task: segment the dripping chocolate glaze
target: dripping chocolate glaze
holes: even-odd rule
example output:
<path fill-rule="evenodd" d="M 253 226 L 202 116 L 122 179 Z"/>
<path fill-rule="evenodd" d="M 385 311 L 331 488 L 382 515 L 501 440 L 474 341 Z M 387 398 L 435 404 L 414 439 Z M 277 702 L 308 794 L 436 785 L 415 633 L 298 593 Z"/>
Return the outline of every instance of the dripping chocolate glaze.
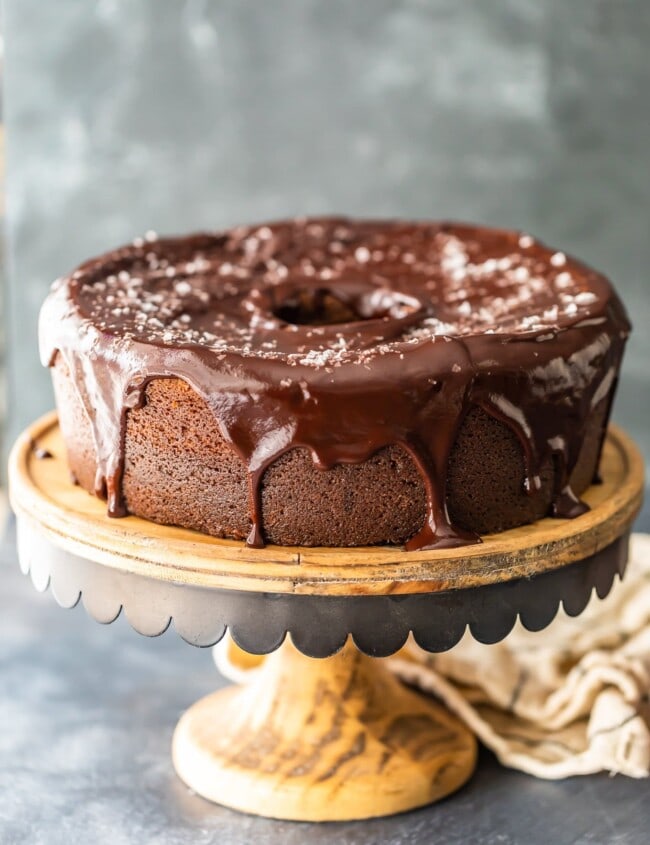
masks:
<path fill-rule="evenodd" d="M 144 403 L 147 383 L 156 378 L 180 378 L 189 384 L 208 404 L 223 435 L 244 461 L 248 473 L 251 517 L 250 546 L 264 544 L 260 489 L 266 468 L 287 450 L 305 446 L 323 471 L 337 464 L 362 462 L 383 447 L 398 444 L 410 454 L 423 478 L 427 499 L 427 520 L 406 549 L 445 548 L 481 541 L 451 523 L 446 506 L 447 463 L 464 415 L 476 404 L 509 427 L 520 440 L 525 460 L 527 492 L 534 497 L 540 486 L 540 467 L 552 455 L 557 473 L 552 515 L 572 518 L 587 509 L 569 486 L 592 409 L 612 393 L 630 326 L 622 304 L 604 276 L 520 233 L 458 224 L 410 223 L 323 218 L 295 220 L 174 239 L 145 238 L 91 261 L 55 284 L 40 313 L 42 363 L 52 366 L 58 354 L 64 358 L 91 422 L 97 458 L 96 494 L 107 499 L 110 516 L 127 514 L 121 491 L 127 411 Z"/>

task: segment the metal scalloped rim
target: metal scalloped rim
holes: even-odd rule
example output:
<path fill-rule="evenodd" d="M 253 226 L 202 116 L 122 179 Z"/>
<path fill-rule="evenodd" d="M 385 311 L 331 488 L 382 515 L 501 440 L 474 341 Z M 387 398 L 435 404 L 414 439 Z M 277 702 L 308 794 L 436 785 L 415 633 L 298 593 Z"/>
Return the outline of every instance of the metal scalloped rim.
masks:
<path fill-rule="evenodd" d="M 561 604 L 569 615 L 576 616 L 584 610 L 595 590 L 602 600 L 611 590 L 616 573 L 622 578 L 627 561 L 628 535 L 624 535 L 604 550 L 585 560 L 530 578 L 462 590 L 401 596 L 322 596 L 271 594 L 201 588 L 119 572 L 61 551 L 42 536 L 37 546 L 42 553 L 35 556 L 34 535 L 30 536 L 30 553 L 20 544 L 21 568 L 40 592 L 50 587 L 57 604 L 70 609 L 81 601 L 91 618 L 108 625 L 123 614 L 134 631 L 149 637 L 160 636 L 172 625 L 181 638 L 193 646 L 208 647 L 218 643 L 228 630 L 236 643 L 247 652 L 263 654 L 276 650 L 289 632 L 296 647 L 309 657 L 326 657 L 338 652 L 350 635 L 359 649 L 370 656 L 385 657 L 401 649 L 411 632 L 418 645 L 430 652 L 446 651 L 457 643 L 468 628 L 475 639 L 483 643 L 497 643 L 510 633 L 518 618 L 529 631 L 540 631 L 552 622 Z"/>

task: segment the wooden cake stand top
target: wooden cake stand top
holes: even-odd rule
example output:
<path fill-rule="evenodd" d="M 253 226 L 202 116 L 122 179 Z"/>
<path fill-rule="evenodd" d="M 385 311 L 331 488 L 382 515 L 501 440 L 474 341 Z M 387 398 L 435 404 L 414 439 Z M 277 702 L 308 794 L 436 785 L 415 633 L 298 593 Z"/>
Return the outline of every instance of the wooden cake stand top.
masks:
<path fill-rule="evenodd" d="M 64 446 L 55 413 L 50 413 L 29 427 L 14 446 L 10 461 L 10 491 L 12 506 L 19 516 L 32 520 L 55 546 L 89 561 L 150 578 L 203 587 L 267 593 L 343 596 L 414 594 L 478 587 L 548 572 L 597 553 L 628 531 L 641 503 L 643 488 L 643 459 L 629 436 L 612 425 L 606 439 L 601 466 L 602 484 L 592 486 L 584 496 L 592 510 L 575 520 L 548 519 L 497 534 L 483 536 L 483 544 L 454 549 L 407 552 L 398 547 L 318 548 L 268 546 L 263 549 L 249 549 L 243 542 L 217 539 L 191 530 L 159 525 L 133 516 L 115 520 L 107 518 L 105 504 L 70 482 Z M 52 454 L 51 458 L 39 459 L 34 444 Z"/>

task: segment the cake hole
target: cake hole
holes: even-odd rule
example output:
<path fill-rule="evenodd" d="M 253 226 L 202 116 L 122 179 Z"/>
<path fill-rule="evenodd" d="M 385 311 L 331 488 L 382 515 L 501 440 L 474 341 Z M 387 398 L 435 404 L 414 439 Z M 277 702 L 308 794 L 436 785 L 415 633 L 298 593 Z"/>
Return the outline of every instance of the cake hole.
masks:
<path fill-rule="evenodd" d="M 291 293 L 273 308 L 273 314 L 284 322 L 299 325 L 331 325 L 357 321 L 361 318 L 352 305 L 334 294 L 331 290 L 324 287 L 298 289 Z"/>
<path fill-rule="evenodd" d="M 341 324 L 380 319 L 402 319 L 420 310 L 422 306 L 417 299 L 385 288 L 373 288 L 360 294 L 357 290 L 335 289 L 323 286 L 297 288 L 285 294 L 283 298 L 273 306 L 272 313 L 283 322 L 298 325 L 311 325 L 316 326 Z"/>

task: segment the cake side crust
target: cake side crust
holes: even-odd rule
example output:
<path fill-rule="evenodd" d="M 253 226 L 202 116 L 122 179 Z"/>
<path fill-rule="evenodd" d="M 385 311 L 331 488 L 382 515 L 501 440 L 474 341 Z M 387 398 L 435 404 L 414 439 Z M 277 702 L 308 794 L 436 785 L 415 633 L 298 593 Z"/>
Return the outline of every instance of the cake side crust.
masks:
<path fill-rule="evenodd" d="M 191 528 L 216 537 L 244 539 L 250 531 L 251 520 L 244 463 L 224 439 L 206 403 L 185 383 L 176 379 L 159 379 L 148 384 L 144 407 L 128 411 L 126 428 L 124 494 L 129 513 L 164 524 Z M 363 463 L 339 465 L 327 470 L 317 468 L 305 448 L 288 451 L 266 470 L 262 484 L 263 522 L 266 541 L 282 545 L 314 545 L 347 546 L 403 543 L 419 531 L 425 518 L 425 488 L 410 456 L 400 447 L 387 447 Z M 525 470 L 521 446 L 508 428 L 477 408 L 470 411 L 460 429 L 449 463 L 447 503 L 451 518 L 467 529 L 484 535 L 535 521 L 549 513 L 555 475 L 551 461 L 543 466 L 540 491 L 532 497 L 524 489 Z M 93 494 L 97 467 L 90 423 L 64 362 L 59 358 L 52 371 L 61 423 L 71 469 L 81 487 Z M 607 403 L 603 401 L 593 414 L 572 482 L 578 494 L 589 486 L 596 471 Z"/>

